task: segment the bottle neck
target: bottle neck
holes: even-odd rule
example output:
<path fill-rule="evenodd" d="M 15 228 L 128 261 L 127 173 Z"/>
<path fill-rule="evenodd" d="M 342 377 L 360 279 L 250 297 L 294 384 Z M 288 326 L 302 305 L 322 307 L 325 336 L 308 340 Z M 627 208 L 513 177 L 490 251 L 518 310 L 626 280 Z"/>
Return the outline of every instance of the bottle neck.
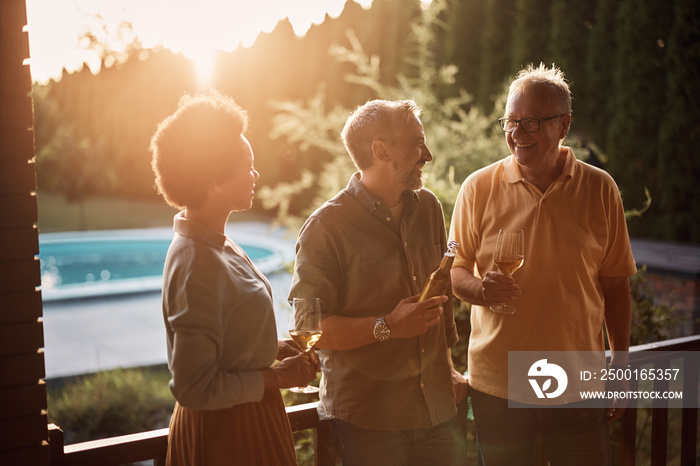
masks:
<path fill-rule="evenodd" d="M 449 252 L 445 253 L 440 264 L 439 268 L 442 270 L 448 270 L 451 268 L 454 261 L 455 255 L 456 254 Z"/>

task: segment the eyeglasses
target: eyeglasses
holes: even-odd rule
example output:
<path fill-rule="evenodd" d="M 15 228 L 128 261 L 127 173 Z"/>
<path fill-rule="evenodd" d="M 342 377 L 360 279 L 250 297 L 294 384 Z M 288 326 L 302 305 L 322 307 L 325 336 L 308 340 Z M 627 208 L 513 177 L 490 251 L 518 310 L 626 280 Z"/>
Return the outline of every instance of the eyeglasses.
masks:
<path fill-rule="evenodd" d="M 533 118 L 520 119 L 502 118 L 498 119 L 498 121 L 502 130 L 509 133 L 515 131 L 519 123 L 522 130 L 527 133 L 534 133 L 540 131 L 541 122 L 550 120 L 564 116 L 565 114 L 560 114 L 551 117 L 539 119 Z"/>

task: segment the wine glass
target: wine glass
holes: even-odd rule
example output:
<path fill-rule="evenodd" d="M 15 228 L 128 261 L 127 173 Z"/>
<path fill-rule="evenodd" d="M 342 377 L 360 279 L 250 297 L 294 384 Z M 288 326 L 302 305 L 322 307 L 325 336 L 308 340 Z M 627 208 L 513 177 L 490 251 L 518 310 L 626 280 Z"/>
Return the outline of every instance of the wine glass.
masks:
<path fill-rule="evenodd" d="M 293 310 L 290 314 L 289 327 L 289 332 L 291 337 L 305 353 L 308 353 L 314 345 L 320 338 L 322 334 L 321 327 L 321 311 L 319 298 L 293 298 Z M 290 388 L 290 391 L 297 393 L 317 393 L 320 388 L 313 386 L 307 385 L 303 387 L 296 387 Z"/>
<path fill-rule="evenodd" d="M 524 260 L 524 234 L 522 229 L 500 229 L 493 258 L 496 265 L 501 273 L 508 276 L 512 276 L 522 265 Z M 504 303 L 488 307 L 492 312 L 506 314 L 514 314 L 516 310 L 514 307 Z"/>

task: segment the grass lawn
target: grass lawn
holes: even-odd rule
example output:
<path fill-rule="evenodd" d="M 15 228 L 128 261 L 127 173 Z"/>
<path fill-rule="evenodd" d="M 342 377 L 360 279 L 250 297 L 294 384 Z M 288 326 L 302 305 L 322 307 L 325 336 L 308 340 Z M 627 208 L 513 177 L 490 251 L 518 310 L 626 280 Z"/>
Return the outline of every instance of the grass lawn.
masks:
<path fill-rule="evenodd" d="M 171 226 L 176 210 L 161 201 L 142 201 L 94 197 L 80 203 L 69 203 L 64 197 L 59 194 L 43 191 L 37 193 L 39 231 L 43 233 L 49 232 L 68 231 L 164 227 Z"/>
<path fill-rule="evenodd" d="M 40 233 L 68 231 L 123 229 L 163 227 L 172 227 L 173 218 L 177 211 L 158 198 L 148 201 L 101 197 L 92 197 L 81 203 L 70 203 L 60 194 L 40 190 L 37 194 L 38 212 L 38 225 Z M 271 221 L 271 215 L 252 210 L 244 212 L 237 212 L 230 217 L 229 221 Z"/>

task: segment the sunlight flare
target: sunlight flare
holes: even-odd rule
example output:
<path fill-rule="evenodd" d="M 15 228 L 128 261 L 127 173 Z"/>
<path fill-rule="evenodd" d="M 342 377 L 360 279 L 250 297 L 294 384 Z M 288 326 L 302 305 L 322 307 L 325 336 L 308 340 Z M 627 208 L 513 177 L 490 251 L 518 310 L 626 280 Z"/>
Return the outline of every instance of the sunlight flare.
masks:
<path fill-rule="evenodd" d="M 220 51 L 231 52 L 239 46 L 251 47 L 261 32 L 270 33 L 282 19 L 288 18 L 296 35 L 303 36 L 313 25 L 321 24 L 327 16 L 335 18 L 341 14 L 347 2 L 354 1 L 367 9 L 373 0 L 267 0 L 263 2 L 252 2 L 248 0 L 149 0 L 145 2 L 141 0 L 26 0 L 29 26 L 29 37 L 32 57 L 31 66 L 33 80 L 43 82 L 59 77 L 64 66 L 69 72 L 82 68 L 85 62 L 94 73 L 99 70 L 102 52 L 123 51 L 125 46 L 136 40 L 139 46 L 147 49 L 162 46 L 176 53 L 182 53 L 195 62 L 200 79 L 207 79 L 214 70 L 216 53 Z M 130 25 L 131 36 L 122 34 L 124 23 Z M 87 32 L 98 40 L 97 44 L 85 40 Z"/>
<path fill-rule="evenodd" d="M 194 63 L 199 82 L 201 86 L 206 87 L 210 82 L 215 68 L 216 60 L 216 51 L 212 49 L 207 50 L 202 50 L 195 52 L 192 57 L 189 57 Z"/>

